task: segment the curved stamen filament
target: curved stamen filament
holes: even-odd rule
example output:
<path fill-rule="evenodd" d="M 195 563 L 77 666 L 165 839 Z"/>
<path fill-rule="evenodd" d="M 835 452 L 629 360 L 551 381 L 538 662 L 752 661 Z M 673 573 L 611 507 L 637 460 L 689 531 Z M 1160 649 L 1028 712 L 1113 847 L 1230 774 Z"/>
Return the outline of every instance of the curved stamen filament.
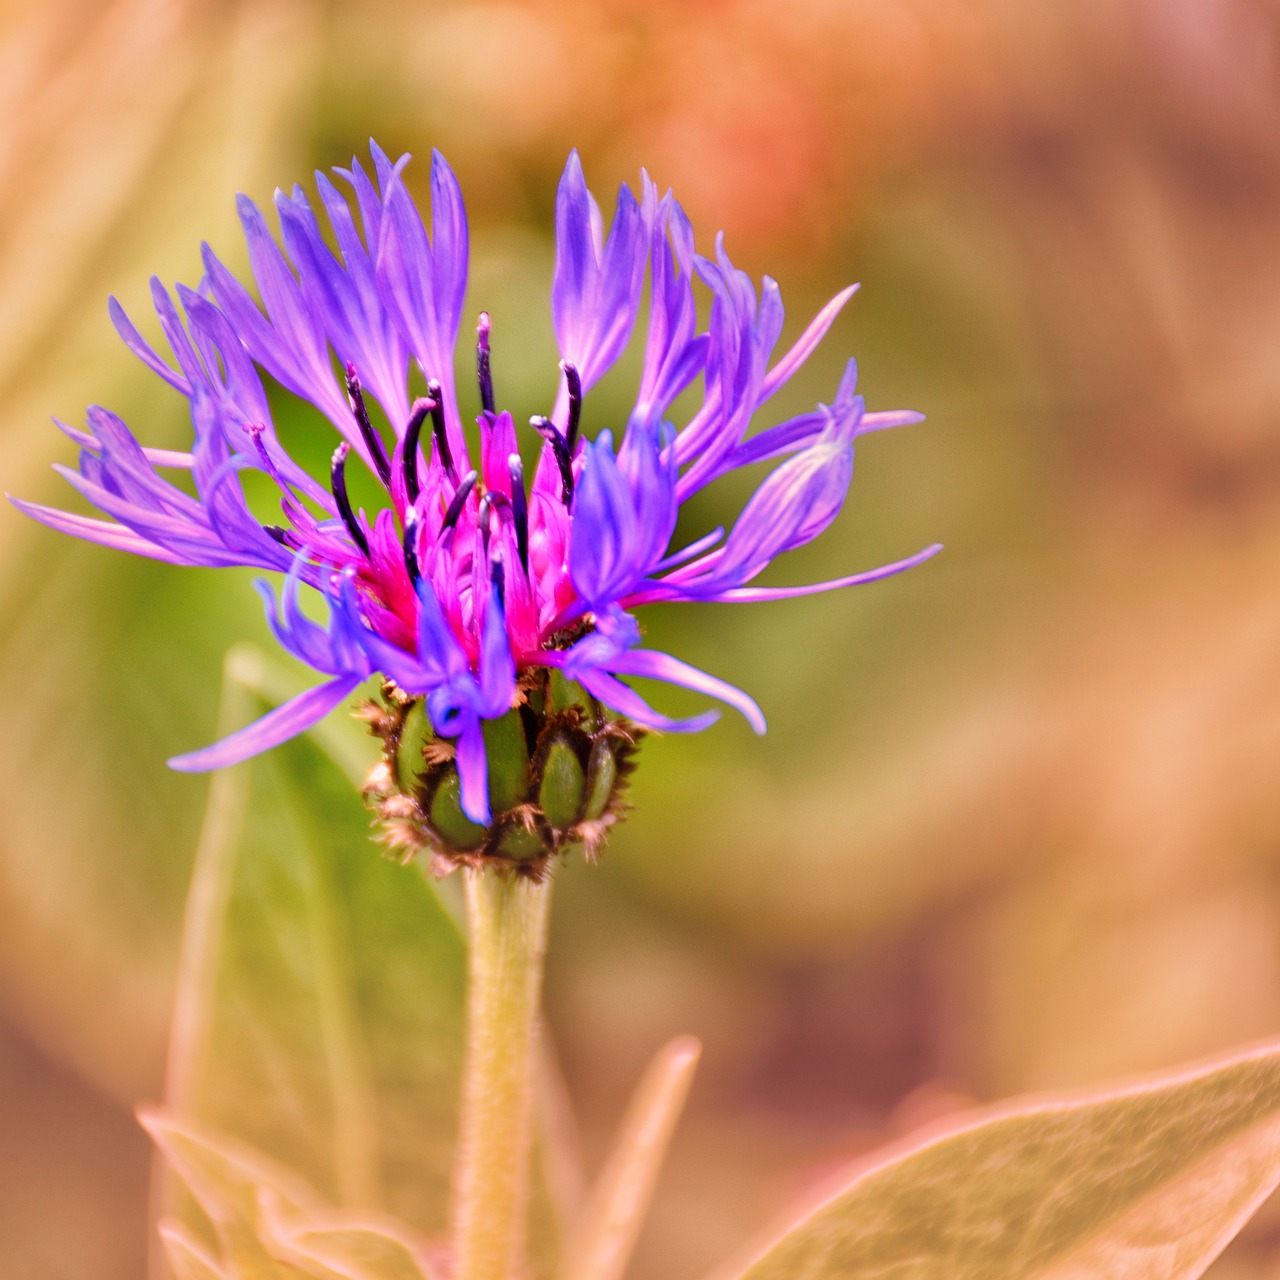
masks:
<path fill-rule="evenodd" d="M 505 609 L 505 567 L 504 558 L 500 549 L 495 547 L 490 562 L 490 577 L 494 592 L 499 605 Z"/>
<path fill-rule="evenodd" d="M 574 486 L 571 455 L 564 437 L 554 423 L 546 417 L 536 416 L 530 419 L 530 423 L 537 432 L 552 445 L 562 481 L 562 498 L 566 508 L 571 504 Z"/>
<path fill-rule="evenodd" d="M 512 491 L 511 505 L 513 522 L 515 527 L 518 553 L 527 576 L 529 569 L 529 533 L 527 500 L 524 484 L 522 461 L 518 454 L 512 453 L 508 459 L 508 469 L 511 481 Z"/>
<path fill-rule="evenodd" d="M 477 334 L 477 377 L 482 408 L 485 413 L 494 413 L 496 409 L 492 378 L 490 355 L 490 340 L 491 324 L 488 312 L 480 312 Z"/>
<path fill-rule="evenodd" d="M 303 549 L 303 545 L 296 535 L 279 525 L 268 524 L 262 526 L 264 531 L 278 543 L 290 551 L 297 551 Z"/>
<path fill-rule="evenodd" d="M 478 481 L 478 472 L 471 469 L 463 479 L 446 510 L 441 529 L 441 537 L 447 531 L 455 527 L 461 515 L 467 500 Z"/>
<path fill-rule="evenodd" d="M 436 402 L 430 399 L 420 398 L 414 402 L 410 418 L 406 427 L 402 450 L 402 464 L 407 498 L 410 504 L 416 502 L 420 492 L 418 469 L 418 454 L 421 431 L 427 417 L 433 412 Z"/>
<path fill-rule="evenodd" d="M 381 437 L 375 429 L 369 415 L 355 365 L 350 363 L 346 366 L 345 381 L 349 404 L 375 469 L 384 487 L 389 487 L 391 475 L 390 461 Z"/>
<path fill-rule="evenodd" d="M 481 499 L 478 512 L 478 524 L 486 554 L 487 554 L 492 531 L 491 517 L 495 511 L 503 513 L 509 518 L 513 518 L 512 504 L 501 492 L 487 491 Z"/>
<path fill-rule="evenodd" d="M 581 379 L 578 370 L 573 363 L 562 360 L 559 366 L 566 379 L 568 391 L 568 420 L 565 437 L 569 458 L 573 457 L 579 432 L 583 399 Z"/>
<path fill-rule="evenodd" d="M 421 522 L 421 518 L 417 507 L 411 507 L 406 511 L 402 543 L 403 558 L 406 570 L 411 583 L 416 590 L 421 578 L 421 573 L 417 549 Z"/>
<path fill-rule="evenodd" d="M 437 451 L 443 467 L 450 478 L 455 484 L 459 484 L 459 476 L 452 455 L 447 436 L 443 404 L 443 393 L 440 381 L 431 378 L 426 385 L 431 404 L 430 412 Z"/>
<path fill-rule="evenodd" d="M 349 442 L 343 441 L 334 452 L 331 464 L 331 487 L 340 516 L 351 537 L 366 558 L 370 556 L 370 547 L 366 536 L 351 505 L 345 481 L 345 465 L 350 449 Z"/>

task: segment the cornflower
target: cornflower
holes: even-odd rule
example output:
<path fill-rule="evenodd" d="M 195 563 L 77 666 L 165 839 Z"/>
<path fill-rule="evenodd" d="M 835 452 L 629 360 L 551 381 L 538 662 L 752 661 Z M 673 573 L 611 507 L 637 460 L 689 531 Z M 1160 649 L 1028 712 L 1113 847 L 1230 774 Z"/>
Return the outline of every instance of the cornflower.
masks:
<path fill-rule="evenodd" d="M 801 368 L 857 287 L 838 292 L 781 358 L 773 359 L 785 316 L 777 283 L 765 276 L 759 290 L 728 258 L 721 235 L 710 258 L 695 252 L 693 227 L 678 203 L 642 175 L 639 198 L 622 185 L 608 235 L 574 152 L 557 189 L 552 315 L 561 356 L 558 396 L 549 413 L 529 422 L 540 446 L 531 478 L 525 475 L 516 423 L 495 393 L 488 314 L 480 313 L 475 346 L 478 454 L 464 429 L 453 368 L 467 285 L 468 225 L 459 186 L 441 154 L 432 155 L 430 233 L 395 163 L 371 143 L 371 172 L 359 163 L 316 177 L 317 193 L 339 251 L 329 249 L 312 204 L 301 188 L 275 194 L 283 249 L 258 208 L 242 195 L 238 206 L 260 304 L 206 244 L 199 288 L 152 286 L 153 301 L 172 359 L 157 353 L 113 298 L 109 314 L 129 350 L 189 402 L 194 439 L 188 453 L 143 447 L 118 415 L 94 405 L 84 429 L 57 424 L 80 448 L 79 469 L 56 468 L 105 520 L 15 499 L 25 513 L 62 532 L 175 565 L 248 566 L 284 576 L 279 593 L 260 579 L 268 624 L 281 645 L 326 680 L 214 745 L 170 760 L 175 769 L 198 771 L 234 764 L 302 732 L 380 673 L 385 701 L 364 708 L 387 753 L 370 786 L 395 844 L 431 848 L 445 859 L 540 863 L 570 838 L 596 842 L 620 811 L 619 790 L 640 730 L 700 731 L 717 712 L 676 720 L 651 707 L 627 682 L 636 676 L 683 686 L 736 708 L 758 733 L 766 727 L 759 706 L 744 692 L 672 655 L 644 648 L 633 610 L 648 603 L 769 601 L 873 581 L 919 564 L 939 547 L 863 573 L 789 588 L 751 585 L 773 559 L 818 537 L 844 504 L 859 435 L 921 420 L 916 412 L 866 412 L 851 360 L 831 402 L 752 434 L 752 418 Z M 280 444 L 261 375 L 318 408 L 340 436 L 326 482 L 309 475 Z M 640 383 L 623 430 L 583 437 L 583 400 L 630 342 L 648 280 L 648 321 Z M 776 461 L 731 527 L 672 549 L 681 504 L 732 470 Z M 244 473 L 260 472 L 279 490 L 281 521 L 264 524 L 249 507 Z M 347 481 L 351 466 L 367 468 L 386 495 L 378 511 L 356 508 Z M 703 399 L 681 428 L 668 419 L 674 401 L 699 378 Z M 325 625 L 302 611 L 303 588 L 328 605 Z M 708 325 L 699 328 L 696 281 L 711 292 Z M 187 486 L 165 476 L 189 471 Z M 375 424 L 372 400 L 390 429 Z"/>

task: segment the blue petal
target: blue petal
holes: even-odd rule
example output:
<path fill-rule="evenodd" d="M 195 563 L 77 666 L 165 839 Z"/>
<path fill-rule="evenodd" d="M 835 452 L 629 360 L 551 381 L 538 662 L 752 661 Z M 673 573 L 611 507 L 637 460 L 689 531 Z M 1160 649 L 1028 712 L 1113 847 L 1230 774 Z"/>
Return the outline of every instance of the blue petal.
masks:
<path fill-rule="evenodd" d="M 586 299 L 597 270 L 596 248 L 592 235 L 592 213 L 594 202 L 586 186 L 579 156 L 575 148 L 570 154 L 557 190 L 556 209 L 556 253 L 552 291 L 552 306 L 555 331 L 560 348 L 566 355 L 582 341 L 581 327 Z"/>
<path fill-rule="evenodd" d="M 510 709 L 515 690 L 516 670 L 511 650 L 502 606 L 495 592 L 491 588 L 486 610 L 479 663 L 479 696 L 477 709 L 482 716 L 492 719 L 502 716 Z"/>
<path fill-rule="evenodd" d="M 233 765 L 278 745 L 311 727 L 353 693 L 364 677 L 358 675 L 339 677 L 305 692 L 269 712 L 257 721 L 210 746 L 169 760 L 169 767 L 182 772 L 202 772 Z"/>
<path fill-rule="evenodd" d="M 188 381 L 169 366 L 142 337 L 115 297 L 108 299 L 109 316 L 117 332 L 127 346 L 141 361 L 182 394 L 189 394 L 190 388 Z"/>
<path fill-rule="evenodd" d="M 418 584 L 419 611 L 418 634 L 418 657 L 424 669 L 431 674 L 433 683 L 438 684 L 469 670 L 466 656 L 450 627 L 430 582 L 424 576 Z"/>
<path fill-rule="evenodd" d="M 590 694 L 613 709 L 644 727 L 664 732 L 690 733 L 701 732 L 719 719 L 719 712 L 710 711 L 695 717 L 677 720 L 657 712 L 636 692 L 603 670 L 589 669 L 579 672 L 577 679 Z"/>
<path fill-rule="evenodd" d="M 556 262 L 553 279 L 552 304 L 554 327 L 562 355 L 577 367 L 584 389 L 591 387 L 619 356 L 634 326 L 649 248 L 649 227 L 657 211 L 652 185 L 646 182 L 644 207 L 639 204 L 628 187 L 620 187 L 616 211 L 607 242 L 602 244 L 600 211 L 586 186 L 577 152 L 571 153 L 558 189 L 556 207 Z"/>
<path fill-rule="evenodd" d="M 878 581 L 905 571 L 924 563 L 943 549 L 943 543 L 930 545 L 912 556 L 866 571 L 836 579 L 793 587 L 761 588 L 746 587 L 729 589 L 719 593 L 697 596 L 701 600 L 749 603 L 795 598 Z"/>
<path fill-rule="evenodd" d="M 465 290 L 467 242 L 461 199 L 447 167 L 433 166 L 433 187 L 438 187 L 443 203 L 437 222 L 445 242 L 434 248 L 397 167 L 383 178 L 384 211 L 376 265 L 377 281 L 384 305 L 428 377 L 438 379 L 442 387 L 450 446 L 460 467 L 468 455 L 454 394 L 453 355 L 461 313 L 460 289 Z"/>
<path fill-rule="evenodd" d="M 127 527 L 112 521 L 102 521 L 6 495 L 11 503 L 26 515 L 51 528 L 110 548 L 122 550 L 172 564 L 201 563 L 162 546 Z"/>
<path fill-rule="evenodd" d="M 852 475 L 853 460 L 852 449 L 841 441 L 821 439 L 779 466 L 767 477 L 746 505 L 727 538 L 724 554 L 713 570 L 713 579 L 727 587 L 740 585 L 764 568 L 774 557 L 810 541 L 831 524 L 843 504 Z"/>
<path fill-rule="evenodd" d="M 732 706 L 742 714 L 757 734 L 766 732 L 766 722 L 758 705 L 744 692 L 725 682 L 664 653 L 645 650 L 632 650 L 610 663 L 610 670 L 617 674 L 654 679 L 682 686 L 715 698 Z"/>
<path fill-rule="evenodd" d="M 320 351 L 319 325 L 258 207 L 248 197 L 239 196 L 237 205 L 249 255 L 251 268 L 270 321 L 286 350 L 300 350 L 314 356 Z"/>
<path fill-rule="evenodd" d="M 458 738 L 456 760 L 460 784 L 460 801 L 464 814 L 474 822 L 487 826 L 491 818 L 488 790 L 486 751 L 479 718 L 473 715 L 468 718 Z"/>
<path fill-rule="evenodd" d="M 780 360 L 771 368 L 761 384 L 758 403 L 763 403 L 779 390 L 801 367 L 819 344 L 840 312 L 858 289 L 860 285 L 854 284 L 841 291 L 822 308 L 796 342 Z"/>
<path fill-rule="evenodd" d="M 613 455 L 610 433 L 606 431 L 586 447 L 587 455 L 573 501 L 569 563 L 571 578 L 578 592 L 589 605 L 596 607 L 615 599 L 636 577 L 632 558 L 637 539 L 636 521 L 630 493 Z"/>
<path fill-rule="evenodd" d="M 277 640 L 285 650 L 317 670 L 332 675 L 351 674 L 354 669 L 348 655 L 335 653 L 332 631 L 326 629 L 303 614 L 298 603 L 299 576 L 303 566 L 302 556 L 296 556 L 282 587 L 279 609 L 273 590 L 267 581 L 258 578 L 253 585 L 264 601 L 267 622 Z"/>
<path fill-rule="evenodd" d="M 456 177 L 440 152 L 433 150 L 431 175 L 434 270 L 434 289 L 442 335 L 452 350 L 460 325 L 467 283 L 469 248 L 468 226 L 463 198 Z"/>

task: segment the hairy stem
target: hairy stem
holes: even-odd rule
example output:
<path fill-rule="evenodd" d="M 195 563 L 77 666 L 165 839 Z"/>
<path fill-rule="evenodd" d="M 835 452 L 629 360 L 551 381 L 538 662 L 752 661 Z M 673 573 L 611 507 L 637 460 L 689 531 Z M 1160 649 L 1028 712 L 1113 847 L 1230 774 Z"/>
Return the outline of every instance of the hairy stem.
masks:
<path fill-rule="evenodd" d="M 467 1035 L 460 1134 L 453 1191 L 454 1279 L 459 1280 L 509 1280 L 522 1271 L 531 1146 L 535 1056 L 541 982 L 551 883 L 469 869 L 465 874 L 469 933 Z"/>

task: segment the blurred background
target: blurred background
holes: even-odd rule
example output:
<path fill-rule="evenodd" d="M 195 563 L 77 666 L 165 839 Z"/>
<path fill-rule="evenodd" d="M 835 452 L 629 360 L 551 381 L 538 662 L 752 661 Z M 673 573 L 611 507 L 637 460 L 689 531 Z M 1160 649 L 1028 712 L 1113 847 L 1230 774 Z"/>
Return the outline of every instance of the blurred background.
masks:
<path fill-rule="evenodd" d="M 548 300 L 554 183 L 572 145 L 600 197 L 644 167 L 686 204 L 705 250 L 721 226 L 738 265 L 780 280 L 792 334 L 847 281 L 864 287 L 780 408 L 793 411 L 832 394 L 846 354 L 857 353 L 870 407 L 922 409 L 926 424 L 864 441 L 847 510 L 825 539 L 771 572 L 778 583 L 853 572 L 942 540 L 945 554 L 907 577 L 833 596 L 748 608 L 651 611 L 649 640 L 752 690 L 771 721 L 763 741 L 730 719 L 698 739 L 650 743 L 634 791 L 638 810 L 597 871 L 571 862 L 558 889 L 548 995 L 550 1019 L 593 1157 L 651 1052 L 678 1031 L 703 1037 L 706 1057 L 633 1273 L 640 1280 L 696 1276 L 843 1161 L 946 1111 L 1024 1091 L 1087 1085 L 1280 1032 L 1280 140 L 1280 9 L 1270 0 L 789 0 L 564 0 L 415 4 L 395 0 L 8 0 L 0 9 L 0 439 L 3 489 L 37 499 L 65 498 L 48 464 L 74 458 L 48 415 L 77 421 L 89 400 L 120 410 L 152 444 L 183 438 L 183 406 L 123 352 L 105 316 L 108 292 L 142 317 L 149 274 L 196 283 L 201 238 L 241 263 L 232 192 L 259 198 L 378 139 L 419 156 L 409 182 L 421 195 L 430 146 L 446 152 L 467 193 L 474 253 L 469 310 L 492 310 L 500 394 L 519 416 L 542 410 L 555 378 Z M 221 654 L 236 639 L 268 639 L 245 575 L 172 569 L 73 543 L 26 523 L 5 505 L 0 528 L 0 1277 L 137 1277 L 145 1267 L 148 1146 L 130 1108 L 159 1094 L 181 915 L 206 783 L 167 772 L 162 760 L 212 736 Z M 1213 1271 L 1220 1280 L 1280 1275 L 1280 1214 L 1265 1212 Z M 626 412 L 625 372 L 592 397 L 590 426 Z M 698 532 L 732 515 L 746 490 L 729 485 L 697 509 Z"/>

